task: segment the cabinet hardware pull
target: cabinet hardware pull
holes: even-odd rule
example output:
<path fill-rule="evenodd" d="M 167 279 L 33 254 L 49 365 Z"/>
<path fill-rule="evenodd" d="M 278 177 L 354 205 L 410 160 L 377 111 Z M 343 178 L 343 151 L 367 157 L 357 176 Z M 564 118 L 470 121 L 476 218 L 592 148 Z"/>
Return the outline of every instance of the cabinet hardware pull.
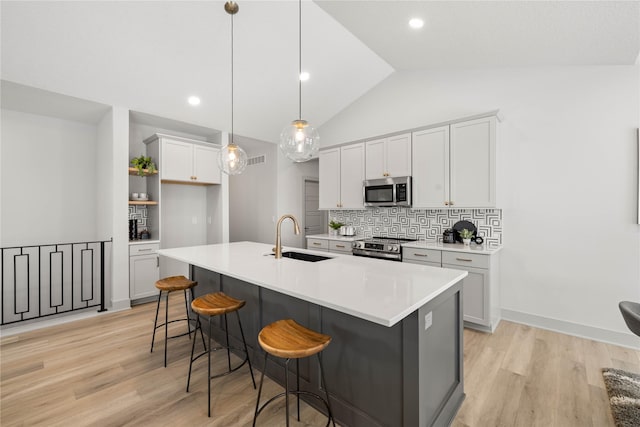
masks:
<path fill-rule="evenodd" d="M 453 203 L 455 202 L 451 201 L 448 203 L 452 206 L 455 204 Z"/>
<path fill-rule="evenodd" d="M 472 259 L 456 258 L 456 260 L 461 261 L 470 262 L 474 261 Z"/>
<path fill-rule="evenodd" d="M 159 257 L 157 257 L 157 267 L 159 267 Z"/>
<path fill-rule="evenodd" d="M 343 245 L 336 245 L 337 248 L 345 248 L 345 246 Z"/>
<path fill-rule="evenodd" d="M 318 242 L 314 242 L 311 244 L 318 246 L 320 246 L 322 244 Z"/>
<path fill-rule="evenodd" d="M 446 206 L 450 205 L 449 204 L 449 202 L 445 201 L 444 204 Z"/>
<path fill-rule="evenodd" d="M 150 251 L 153 249 L 151 248 L 146 248 L 144 249 L 139 249 L 139 252 L 146 251 Z"/>
<path fill-rule="evenodd" d="M 424 257 L 428 257 L 428 255 L 427 254 L 415 253 L 414 252 L 414 256 Z"/>

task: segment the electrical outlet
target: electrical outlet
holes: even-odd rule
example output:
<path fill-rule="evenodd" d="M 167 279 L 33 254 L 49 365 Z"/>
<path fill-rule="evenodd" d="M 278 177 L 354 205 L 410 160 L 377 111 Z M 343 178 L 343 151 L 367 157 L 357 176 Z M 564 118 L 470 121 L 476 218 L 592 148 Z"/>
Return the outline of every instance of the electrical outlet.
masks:
<path fill-rule="evenodd" d="M 430 327 L 432 326 L 433 320 L 432 312 L 431 311 L 425 315 L 425 325 L 424 329 L 426 330 Z"/>

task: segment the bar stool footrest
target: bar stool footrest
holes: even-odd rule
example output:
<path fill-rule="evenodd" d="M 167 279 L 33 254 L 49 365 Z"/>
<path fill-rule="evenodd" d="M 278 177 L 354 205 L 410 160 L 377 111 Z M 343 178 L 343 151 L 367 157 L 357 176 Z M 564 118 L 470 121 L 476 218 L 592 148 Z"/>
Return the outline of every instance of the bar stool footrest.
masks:
<path fill-rule="evenodd" d="M 168 324 L 175 323 L 173 322 L 188 321 L 195 321 L 196 319 L 187 318 L 184 318 L 180 319 L 175 319 L 168 322 Z M 178 335 L 168 336 L 167 339 L 176 338 L 191 334 L 191 330 Z M 162 327 L 166 324 L 164 323 L 158 325 L 154 328 L 157 329 Z"/>
<path fill-rule="evenodd" d="M 328 417 L 326 427 L 330 425 L 333 417 L 330 410 L 329 405 L 323 397 L 315 393 L 302 390 L 297 391 L 289 391 L 288 394 L 293 395 L 306 395 L 311 396 L 322 402 L 327 410 Z M 263 409 L 275 400 L 285 396 L 288 392 L 282 392 L 272 397 L 262 404 L 258 410 L 255 414 L 255 420 L 259 416 Z"/>
<path fill-rule="evenodd" d="M 240 364 L 226 371 L 219 374 L 212 375 L 210 378 L 211 379 L 219 378 L 230 374 L 236 371 L 245 365 L 249 361 L 249 357 L 245 353 L 245 357 Z M 192 362 L 196 361 L 200 357 L 209 354 L 206 350 L 194 357 L 191 361 Z M 215 352 L 213 351 L 227 350 L 228 347 L 220 346 L 218 347 L 214 347 L 209 351 Z M 234 347 L 229 347 L 229 350 L 235 350 L 240 351 L 244 353 L 245 350 Z"/>

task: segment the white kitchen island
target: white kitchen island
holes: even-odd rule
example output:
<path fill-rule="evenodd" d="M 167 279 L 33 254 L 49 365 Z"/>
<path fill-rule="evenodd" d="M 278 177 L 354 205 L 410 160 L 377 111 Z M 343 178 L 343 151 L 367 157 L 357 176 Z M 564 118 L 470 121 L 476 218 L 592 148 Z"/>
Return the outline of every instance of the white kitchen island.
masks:
<path fill-rule="evenodd" d="M 191 264 L 190 274 L 198 283 L 196 295 L 220 290 L 248 302 L 240 312 L 254 366 L 261 370 L 257 334 L 264 325 L 283 318 L 291 318 L 308 327 L 332 336 L 332 344 L 322 353 L 333 412 L 338 423 L 345 426 L 416 426 L 449 425 L 463 399 L 461 280 L 468 274 L 462 271 L 297 249 L 293 251 L 328 256 L 332 259 L 313 262 L 285 258 L 275 259 L 271 254 L 272 245 L 249 242 L 232 243 L 160 250 L 159 254 Z M 316 364 L 301 359 L 301 388 L 318 392 L 320 387 Z M 270 359 L 267 374 L 282 384 L 284 375 L 278 361 Z M 213 335 L 219 340 L 223 335 L 223 322 L 218 321 Z M 239 333 L 230 321 L 228 330 L 232 337 L 240 337 Z"/>

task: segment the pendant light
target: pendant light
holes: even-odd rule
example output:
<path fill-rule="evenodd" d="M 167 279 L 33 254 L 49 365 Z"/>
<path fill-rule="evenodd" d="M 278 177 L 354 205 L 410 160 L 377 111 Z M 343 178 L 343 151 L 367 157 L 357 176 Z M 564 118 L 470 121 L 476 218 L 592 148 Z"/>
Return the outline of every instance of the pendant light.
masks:
<path fill-rule="evenodd" d="M 229 136 L 229 140 L 227 145 L 221 148 L 218 157 L 218 165 L 221 171 L 229 175 L 237 175 L 243 172 L 247 164 L 247 155 L 245 151 L 234 142 L 234 84 L 233 73 L 234 67 L 233 44 L 233 16 L 239 11 L 239 7 L 237 3 L 233 1 L 227 1 L 224 6 L 225 11 L 231 16 L 231 132 Z"/>
<path fill-rule="evenodd" d="M 300 77 L 302 73 L 302 57 L 301 37 L 302 25 L 301 0 L 299 0 L 299 72 L 298 76 L 299 88 L 299 112 L 298 119 L 293 121 L 283 129 L 281 133 L 279 146 L 284 155 L 291 160 L 295 162 L 304 162 L 310 160 L 318 153 L 319 147 L 319 135 L 316 129 L 311 126 L 307 121 L 302 119 L 301 107 L 302 103 L 301 88 L 302 90 L 302 81 Z"/>

